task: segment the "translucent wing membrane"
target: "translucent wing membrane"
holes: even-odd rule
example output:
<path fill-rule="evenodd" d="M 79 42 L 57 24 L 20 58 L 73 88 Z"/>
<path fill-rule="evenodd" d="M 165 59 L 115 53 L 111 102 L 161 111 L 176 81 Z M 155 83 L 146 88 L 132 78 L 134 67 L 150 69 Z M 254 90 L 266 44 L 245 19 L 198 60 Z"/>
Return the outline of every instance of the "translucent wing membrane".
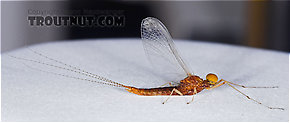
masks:
<path fill-rule="evenodd" d="M 182 59 L 177 51 L 177 50 L 173 41 L 168 31 L 164 25 L 157 19 L 155 18 L 150 17 L 143 19 L 143 20 L 141 24 L 141 36 L 145 52 L 147 55 L 149 60 L 153 66 L 155 71 L 167 81 L 171 81 L 176 82 L 185 78 L 186 76 L 191 75 L 191 71 Z"/>

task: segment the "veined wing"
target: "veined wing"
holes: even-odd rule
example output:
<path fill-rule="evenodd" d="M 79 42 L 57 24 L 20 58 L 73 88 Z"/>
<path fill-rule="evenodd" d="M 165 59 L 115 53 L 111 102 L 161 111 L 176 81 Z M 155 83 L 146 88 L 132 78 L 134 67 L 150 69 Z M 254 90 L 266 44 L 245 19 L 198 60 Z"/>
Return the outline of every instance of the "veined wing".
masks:
<path fill-rule="evenodd" d="M 155 71 L 162 76 L 164 80 L 168 81 L 172 81 L 176 82 L 191 74 L 191 71 L 180 56 L 170 35 L 167 29 L 166 28 L 158 19 L 150 17 L 146 17 L 148 18 L 143 19 L 141 25 L 141 36 L 145 52 L 147 55 L 149 60 L 153 66 Z"/>

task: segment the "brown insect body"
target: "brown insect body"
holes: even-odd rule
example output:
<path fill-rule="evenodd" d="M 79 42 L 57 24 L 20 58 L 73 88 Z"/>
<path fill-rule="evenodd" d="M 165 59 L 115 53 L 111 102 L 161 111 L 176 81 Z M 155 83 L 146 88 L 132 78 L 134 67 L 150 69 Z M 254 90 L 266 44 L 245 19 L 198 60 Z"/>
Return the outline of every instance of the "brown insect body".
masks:
<path fill-rule="evenodd" d="M 198 76 L 191 75 L 185 78 L 186 79 L 181 80 L 179 85 L 177 86 L 168 87 L 150 88 L 139 88 L 128 86 L 124 86 L 128 92 L 130 92 L 138 95 L 149 96 L 166 95 L 170 95 L 173 89 L 175 88 L 180 91 L 183 95 L 194 95 L 194 88 L 196 88 L 197 92 L 198 93 L 202 91 L 204 89 L 208 87 L 210 87 L 210 85 L 207 80 L 204 80 L 202 79 Z M 172 95 L 181 95 L 176 92 L 173 92 Z"/>
<path fill-rule="evenodd" d="M 163 70 L 164 70 L 170 70 L 166 72 L 177 72 L 188 76 L 182 80 L 180 80 L 177 86 L 164 87 L 152 88 L 139 88 L 131 86 L 127 86 L 120 83 L 98 75 L 86 71 L 46 56 L 42 54 L 32 50 L 35 53 L 47 59 L 58 63 L 64 65 L 64 67 L 53 64 L 49 64 L 44 62 L 23 58 L 12 56 L 11 57 L 22 60 L 49 66 L 55 68 L 61 69 L 80 74 L 91 78 L 93 79 L 83 78 L 77 77 L 59 73 L 55 73 L 50 71 L 41 70 L 36 68 L 30 67 L 30 68 L 53 74 L 85 81 L 94 82 L 111 86 L 125 88 L 129 92 L 139 95 L 147 96 L 168 95 L 170 96 L 161 104 L 165 104 L 171 95 L 195 95 L 205 89 L 210 90 L 221 86 L 225 84 L 229 86 L 244 96 L 248 99 L 262 105 L 262 103 L 250 97 L 233 86 L 245 88 L 278 88 L 277 86 L 273 87 L 253 87 L 236 84 L 222 79 L 218 79 L 217 75 L 211 73 L 207 74 L 205 81 L 198 76 L 191 74 L 192 72 L 182 59 L 176 49 L 173 41 L 168 31 L 164 25 L 156 18 L 149 17 L 142 20 L 141 27 L 141 36 L 144 48 L 148 58 L 154 61 L 153 64 L 157 63 L 154 68 L 157 70 L 161 70 L 163 71 L 158 71 L 164 74 Z M 276 109 L 285 110 L 282 108 L 272 107 L 265 105 L 268 109 Z M 194 100 L 194 96 L 192 96 L 192 100 L 186 104 L 188 104 Z"/>

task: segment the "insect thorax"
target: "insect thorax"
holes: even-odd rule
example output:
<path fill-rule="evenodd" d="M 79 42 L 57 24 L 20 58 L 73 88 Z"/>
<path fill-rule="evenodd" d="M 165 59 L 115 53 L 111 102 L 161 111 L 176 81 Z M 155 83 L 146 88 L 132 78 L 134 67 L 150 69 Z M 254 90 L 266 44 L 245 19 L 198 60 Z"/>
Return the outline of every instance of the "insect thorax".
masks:
<path fill-rule="evenodd" d="M 180 81 L 180 85 L 179 85 L 178 89 L 184 93 L 185 95 L 189 94 L 188 95 L 194 94 L 193 93 L 195 87 L 197 89 L 197 93 L 201 91 L 210 85 L 206 84 L 208 83 L 204 83 L 206 82 L 198 76 L 189 76 L 184 79 Z"/>

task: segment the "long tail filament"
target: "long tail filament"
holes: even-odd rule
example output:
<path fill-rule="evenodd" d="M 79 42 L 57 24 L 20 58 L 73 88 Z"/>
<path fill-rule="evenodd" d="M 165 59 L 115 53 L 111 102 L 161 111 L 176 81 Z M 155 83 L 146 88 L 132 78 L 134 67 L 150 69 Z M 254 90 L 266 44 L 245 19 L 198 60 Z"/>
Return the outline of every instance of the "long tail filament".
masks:
<path fill-rule="evenodd" d="M 71 65 L 67 64 L 55 59 L 49 57 L 42 54 L 31 49 L 30 49 L 32 52 L 38 55 L 50 60 L 61 64 L 70 68 L 67 68 L 55 65 L 54 64 L 50 64 L 43 62 L 35 60 L 18 57 L 10 55 L 9 56 L 16 59 L 26 61 L 32 62 L 48 66 L 52 67 L 69 71 L 83 75 L 100 80 L 102 81 L 89 80 L 91 79 L 89 79 L 76 77 L 63 74 L 51 72 L 34 68 L 24 63 L 27 67 L 44 72 L 53 74 L 75 79 L 87 81 L 94 82 L 98 83 L 112 86 L 117 87 L 127 87 L 124 85 L 106 78 L 92 73 L 86 71 Z"/>

